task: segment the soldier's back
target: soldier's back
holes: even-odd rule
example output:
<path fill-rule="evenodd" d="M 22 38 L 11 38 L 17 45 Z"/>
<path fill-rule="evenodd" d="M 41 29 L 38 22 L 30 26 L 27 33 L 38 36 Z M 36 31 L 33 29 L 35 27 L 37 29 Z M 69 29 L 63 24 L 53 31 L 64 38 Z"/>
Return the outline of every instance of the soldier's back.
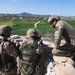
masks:
<path fill-rule="evenodd" d="M 17 50 L 16 50 L 16 47 L 15 44 L 13 42 L 6 40 L 1 42 L 1 44 L 0 44 L 0 58 L 1 60 L 0 61 L 2 65 L 1 65 L 1 72 L 2 72 L 2 74 L 5 74 L 8 73 L 8 75 L 10 75 L 13 69 L 15 72 L 17 69 L 16 69 L 17 67 L 16 67 L 16 56 L 17 56 L 17 52 L 16 52 Z M 13 74 L 14 72 L 12 74 Z M 15 69 L 15 70 L 14 69 Z"/>

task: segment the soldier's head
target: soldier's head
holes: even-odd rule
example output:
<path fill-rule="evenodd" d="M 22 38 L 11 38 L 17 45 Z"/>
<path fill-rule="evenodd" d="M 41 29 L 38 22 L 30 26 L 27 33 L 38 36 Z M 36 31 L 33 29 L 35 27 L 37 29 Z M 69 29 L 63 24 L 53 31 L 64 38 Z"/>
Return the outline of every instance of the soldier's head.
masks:
<path fill-rule="evenodd" d="M 1 27 L 0 25 L 0 35 L 4 37 L 10 37 L 11 31 L 12 30 L 10 26 L 6 25 L 2 25 Z"/>
<path fill-rule="evenodd" d="M 54 15 L 53 15 L 48 18 L 48 22 L 50 25 L 51 26 L 55 28 L 55 26 L 58 20 L 59 22 L 60 18 L 58 16 Z"/>
<path fill-rule="evenodd" d="M 34 29 L 32 28 L 28 30 L 26 34 L 28 38 L 33 38 L 37 40 L 40 38 L 37 31 Z"/>

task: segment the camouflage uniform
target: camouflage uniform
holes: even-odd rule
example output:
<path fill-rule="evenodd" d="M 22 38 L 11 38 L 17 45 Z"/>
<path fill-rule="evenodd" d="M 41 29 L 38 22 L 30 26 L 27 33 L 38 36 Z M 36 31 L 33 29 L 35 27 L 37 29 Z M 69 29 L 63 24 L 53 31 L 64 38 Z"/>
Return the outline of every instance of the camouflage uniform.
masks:
<path fill-rule="evenodd" d="M 56 30 L 54 34 L 54 38 L 55 42 L 54 41 L 55 47 L 55 49 L 58 49 L 56 50 L 53 49 L 53 51 L 54 55 L 67 56 L 71 56 L 73 52 L 74 48 L 71 44 L 71 37 L 75 37 L 75 31 L 67 22 L 63 21 L 62 21 L 57 17 L 59 16 L 51 16 L 48 20 L 48 22 L 52 22 L 52 20 L 56 20 L 57 22 L 55 26 L 55 30 Z M 63 46 L 60 46 L 62 38 L 64 38 L 66 42 Z M 73 51 L 72 49 L 73 47 Z M 71 49 L 71 47 L 72 47 L 72 48 Z"/>
<path fill-rule="evenodd" d="M 36 74 L 37 71 L 38 73 L 37 68 L 39 65 L 39 57 L 40 57 L 36 52 L 37 47 L 38 49 L 38 39 L 39 41 L 38 37 L 38 33 L 34 30 L 36 29 L 29 29 L 27 32 L 27 37 L 25 41 L 23 42 L 22 47 L 22 55 L 23 59 L 21 71 L 23 75 L 32 75 Z"/>
<path fill-rule="evenodd" d="M 14 43 L 9 40 L 8 41 L 8 37 L 10 37 L 11 31 L 12 30 L 10 26 L 4 25 L 0 27 L 0 33 L 3 38 L 0 45 L 0 70 L 2 74 L 3 75 L 11 75 L 11 74 L 13 75 L 17 75 L 17 73 L 20 74 L 19 65 L 16 65 L 20 63 L 17 61 L 20 61 L 21 56 L 18 54 L 20 54 L 20 50 L 18 50 L 15 44 L 16 43 Z"/>

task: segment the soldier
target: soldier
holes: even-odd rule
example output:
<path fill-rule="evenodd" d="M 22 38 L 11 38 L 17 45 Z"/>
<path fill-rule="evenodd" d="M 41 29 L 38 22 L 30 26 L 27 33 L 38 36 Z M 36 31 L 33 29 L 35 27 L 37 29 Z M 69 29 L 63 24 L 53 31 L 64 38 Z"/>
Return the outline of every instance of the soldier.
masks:
<path fill-rule="evenodd" d="M 71 47 L 71 37 L 75 37 L 75 30 L 71 27 L 73 26 L 70 26 L 67 22 L 60 20 L 61 19 L 57 16 L 53 15 L 49 17 L 48 22 L 50 25 L 52 27 L 56 30 L 54 34 L 54 42 L 55 46 L 53 50 L 52 51 L 53 54 L 59 56 L 69 56 L 69 57 L 73 55 L 74 51 L 73 50 L 75 49 L 72 45 L 73 49 Z M 62 46 L 60 46 L 62 38 L 67 42 Z"/>
<path fill-rule="evenodd" d="M 0 70 L 2 74 L 3 75 L 20 75 L 20 60 L 22 59 L 20 50 L 17 49 L 16 44 L 12 42 L 9 40 L 7 39 L 10 37 L 11 31 L 12 30 L 10 26 L 6 25 L 2 25 L 1 27 L 0 25 L 0 34 L 2 37 L 1 43 L 0 46 Z"/>
<path fill-rule="evenodd" d="M 22 45 L 22 56 L 23 58 L 22 67 L 21 71 L 23 75 L 33 75 L 38 73 L 39 66 L 40 54 L 39 55 L 36 51 L 38 47 L 38 43 L 40 39 L 40 37 L 35 29 L 29 29 L 26 34 L 26 38 Z"/>

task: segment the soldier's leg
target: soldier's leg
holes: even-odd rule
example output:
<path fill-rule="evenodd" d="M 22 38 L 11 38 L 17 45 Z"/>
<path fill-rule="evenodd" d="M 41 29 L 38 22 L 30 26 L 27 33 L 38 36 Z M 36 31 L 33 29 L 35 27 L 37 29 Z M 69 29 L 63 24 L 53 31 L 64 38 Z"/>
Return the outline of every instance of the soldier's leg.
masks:
<path fill-rule="evenodd" d="M 73 57 L 72 58 L 75 63 L 75 48 L 72 44 L 71 47 Z"/>
<path fill-rule="evenodd" d="M 64 56 L 71 57 L 72 56 L 71 49 L 71 45 L 68 43 L 64 44 L 63 46 L 61 46 L 56 50 L 54 50 L 55 54 L 53 55 L 60 56 Z"/>

